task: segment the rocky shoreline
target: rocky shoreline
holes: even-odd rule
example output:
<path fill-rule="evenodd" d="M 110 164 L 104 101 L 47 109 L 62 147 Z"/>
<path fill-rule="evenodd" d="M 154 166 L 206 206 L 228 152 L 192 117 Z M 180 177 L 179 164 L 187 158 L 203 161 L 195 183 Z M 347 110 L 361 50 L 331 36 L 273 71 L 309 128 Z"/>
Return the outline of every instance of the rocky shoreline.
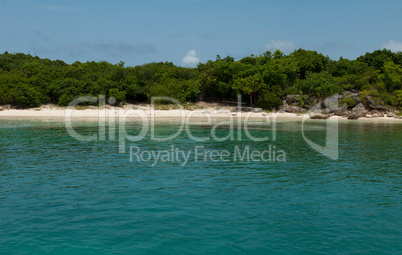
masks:
<path fill-rule="evenodd" d="M 386 106 L 382 101 L 356 91 L 347 91 L 342 94 L 330 97 L 324 100 L 318 100 L 318 99 L 302 95 L 288 95 L 283 102 L 283 106 L 279 110 L 279 112 L 283 112 L 299 114 L 309 114 L 311 119 L 327 119 L 333 116 L 338 116 L 352 120 L 356 120 L 360 118 L 374 118 L 387 117 L 391 118 L 402 119 L 402 116 L 396 116 L 399 112 L 397 109 Z"/>

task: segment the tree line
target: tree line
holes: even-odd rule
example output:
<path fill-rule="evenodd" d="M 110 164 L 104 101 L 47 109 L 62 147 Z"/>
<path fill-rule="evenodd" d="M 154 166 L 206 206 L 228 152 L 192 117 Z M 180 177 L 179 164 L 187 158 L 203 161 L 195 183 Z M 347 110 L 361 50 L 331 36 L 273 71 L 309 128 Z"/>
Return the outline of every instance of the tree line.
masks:
<path fill-rule="evenodd" d="M 148 102 L 153 96 L 168 96 L 183 102 L 210 101 L 212 102 L 233 101 L 240 92 L 249 104 L 267 109 L 279 108 L 287 95 L 303 95 L 320 99 L 345 91 L 359 91 L 363 94 L 376 98 L 388 106 L 397 107 L 402 106 L 402 52 L 394 53 L 388 50 L 377 50 L 359 57 L 355 60 L 344 59 L 334 60 L 315 51 L 300 49 L 288 55 L 283 54 L 279 49 L 274 52 L 267 51 L 260 56 L 252 55 L 236 60 L 230 56 L 222 57 L 218 55 L 216 59 L 200 64 L 195 68 L 188 68 L 177 66 L 170 62 L 151 63 L 133 67 L 125 67 L 123 62 L 112 64 L 105 61 L 67 64 L 59 59 L 54 61 L 27 54 L 6 52 L 0 55 L 0 105 L 11 105 L 22 108 L 38 107 L 42 104 L 51 103 L 66 106 L 78 96 L 93 96 L 104 95 L 108 98 L 113 97 L 121 104 L 127 103 Z"/>

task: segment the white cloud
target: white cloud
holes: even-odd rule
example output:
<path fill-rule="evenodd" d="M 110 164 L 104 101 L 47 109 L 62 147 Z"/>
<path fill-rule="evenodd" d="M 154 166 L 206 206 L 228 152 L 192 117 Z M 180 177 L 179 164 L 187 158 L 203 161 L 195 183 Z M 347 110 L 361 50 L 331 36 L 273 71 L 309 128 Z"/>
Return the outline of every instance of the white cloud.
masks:
<path fill-rule="evenodd" d="M 398 42 L 393 40 L 390 40 L 390 41 L 382 45 L 382 48 L 385 48 L 390 50 L 394 52 L 397 52 L 402 51 L 402 42 Z"/>
<path fill-rule="evenodd" d="M 199 58 L 196 57 L 196 51 L 194 50 L 189 50 L 186 55 L 186 56 L 183 57 L 182 61 L 183 65 L 188 66 L 193 66 L 197 65 L 200 61 L 199 62 Z"/>
<path fill-rule="evenodd" d="M 294 50 L 295 49 L 295 45 L 294 43 L 290 41 L 272 40 L 271 41 L 271 42 L 266 45 L 266 48 L 269 50 L 274 50 L 279 49 L 284 52 L 290 52 Z"/>

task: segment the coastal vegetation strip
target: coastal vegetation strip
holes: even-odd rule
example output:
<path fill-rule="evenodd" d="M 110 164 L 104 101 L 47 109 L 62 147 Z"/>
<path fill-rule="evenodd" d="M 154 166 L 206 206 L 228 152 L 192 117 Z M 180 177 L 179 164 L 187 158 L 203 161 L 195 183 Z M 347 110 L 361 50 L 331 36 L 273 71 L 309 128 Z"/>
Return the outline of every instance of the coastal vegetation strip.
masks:
<path fill-rule="evenodd" d="M 361 104 L 372 114 L 384 114 L 391 109 L 397 113 L 397 109 L 402 106 L 402 53 L 394 53 L 388 50 L 378 50 L 359 57 L 355 60 L 342 59 L 334 60 L 317 52 L 300 49 L 286 56 L 279 49 L 273 53 L 268 51 L 259 56 L 252 55 L 236 61 L 232 56 L 222 58 L 218 55 L 216 60 L 200 64 L 195 68 L 188 68 L 177 66 L 169 62 L 152 63 L 133 67 L 125 67 L 123 62 L 112 64 L 105 61 L 67 64 L 60 60 L 51 61 L 27 54 L 6 52 L 0 55 L 0 105 L 8 105 L 12 108 L 31 108 L 50 103 L 65 107 L 78 96 L 96 96 L 103 95 L 107 98 L 116 98 L 111 102 L 122 105 L 126 103 L 146 103 L 154 96 L 165 96 L 174 98 L 181 102 L 234 102 L 238 94 L 243 94 L 243 101 L 252 106 L 269 110 L 278 109 L 288 112 L 301 112 L 312 109 L 319 102 L 325 103 L 324 99 L 336 94 L 340 95 L 338 99 L 340 106 L 344 107 L 343 111 L 353 113 L 353 109 Z"/>

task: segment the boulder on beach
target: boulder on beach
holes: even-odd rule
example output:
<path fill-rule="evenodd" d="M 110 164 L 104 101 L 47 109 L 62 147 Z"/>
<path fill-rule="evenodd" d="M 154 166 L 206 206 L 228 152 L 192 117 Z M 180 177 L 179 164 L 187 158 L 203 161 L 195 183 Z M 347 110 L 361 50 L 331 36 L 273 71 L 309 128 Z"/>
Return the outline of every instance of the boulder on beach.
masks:
<path fill-rule="evenodd" d="M 324 100 L 322 104 L 324 108 L 330 112 L 334 112 L 338 110 L 338 101 L 342 98 L 338 95 L 334 95 L 334 96 L 329 97 Z"/>
<path fill-rule="evenodd" d="M 357 117 L 357 118 L 364 117 L 365 117 L 367 113 L 367 109 L 365 108 L 363 104 L 359 103 L 361 104 L 359 104 L 355 107 L 352 110 L 352 115 L 358 116 Z"/>
<path fill-rule="evenodd" d="M 307 112 L 307 110 L 301 107 L 295 106 L 289 106 L 288 108 L 288 112 L 293 113 L 303 113 Z"/>
<path fill-rule="evenodd" d="M 286 103 L 294 106 L 300 106 L 301 100 L 301 95 L 287 95 L 286 99 Z"/>
<path fill-rule="evenodd" d="M 348 110 L 346 111 L 342 114 L 342 117 L 346 118 L 350 116 L 352 114 L 351 111 Z"/>
<path fill-rule="evenodd" d="M 339 107 L 338 108 L 334 113 L 335 115 L 340 116 L 344 116 L 348 109 L 348 107 L 347 103 L 345 103 Z"/>
<path fill-rule="evenodd" d="M 359 116 L 356 114 L 353 113 L 349 115 L 348 118 L 350 120 L 355 120 L 359 119 Z"/>
<path fill-rule="evenodd" d="M 367 99 L 367 103 L 369 107 L 370 108 L 374 110 L 386 111 L 387 109 L 387 108 L 382 101 L 373 99 L 372 97 L 368 96 L 365 98 Z"/>
<path fill-rule="evenodd" d="M 292 113 L 306 113 L 307 111 L 307 109 L 297 106 L 291 106 L 289 105 L 285 102 L 281 108 L 280 107 L 280 111 Z"/>
<path fill-rule="evenodd" d="M 349 98 L 355 102 L 355 104 L 361 103 L 362 102 L 359 97 L 360 95 L 361 94 L 357 91 L 345 91 L 342 95 L 341 99 L 345 99 Z"/>
<path fill-rule="evenodd" d="M 315 113 L 313 112 L 309 114 L 310 118 L 313 119 L 328 119 L 330 116 L 330 114 L 326 114 L 318 112 L 319 113 Z"/>

